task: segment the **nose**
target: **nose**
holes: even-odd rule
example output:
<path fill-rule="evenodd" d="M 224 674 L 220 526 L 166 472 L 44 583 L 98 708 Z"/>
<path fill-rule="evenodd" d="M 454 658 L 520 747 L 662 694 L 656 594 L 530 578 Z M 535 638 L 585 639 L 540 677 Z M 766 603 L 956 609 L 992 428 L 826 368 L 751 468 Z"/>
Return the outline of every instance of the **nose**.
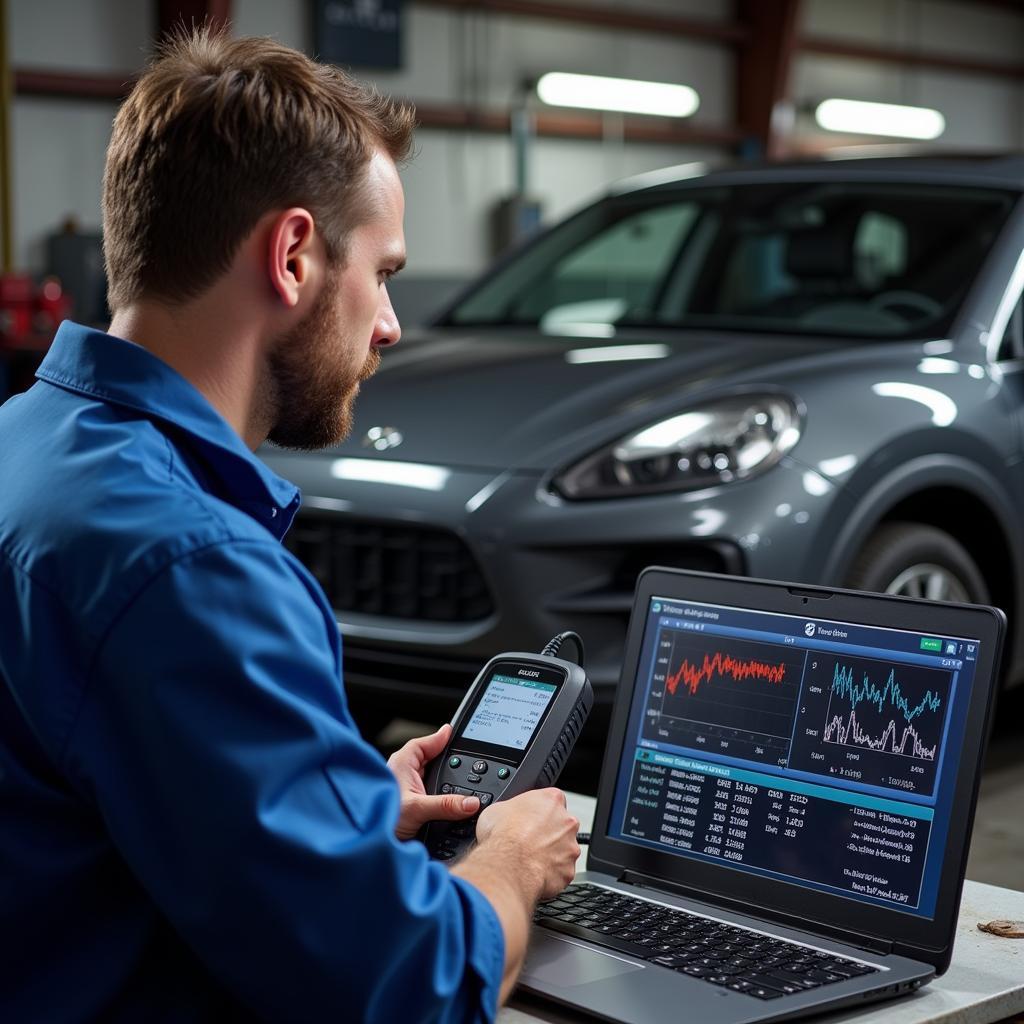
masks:
<path fill-rule="evenodd" d="M 397 344 L 401 336 L 401 328 L 396 314 L 391 303 L 386 287 L 381 285 L 381 298 L 370 346 L 377 348 L 382 348 Z"/>

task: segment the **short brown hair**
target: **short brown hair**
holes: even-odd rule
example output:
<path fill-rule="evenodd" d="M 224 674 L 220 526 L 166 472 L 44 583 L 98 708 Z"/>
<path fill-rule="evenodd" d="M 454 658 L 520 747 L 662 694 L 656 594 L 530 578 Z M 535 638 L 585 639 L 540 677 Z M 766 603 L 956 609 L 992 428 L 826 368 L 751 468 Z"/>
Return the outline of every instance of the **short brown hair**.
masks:
<path fill-rule="evenodd" d="M 198 296 L 227 269 L 239 246 L 263 215 L 274 209 L 301 205 L 312 212 L 332 260 L 342 259 L 346 234 L 368 214 L 363 185 L 372 151 L 380 146 L 397 162 L 407 157 L 413 129 L 413 109 L 384 97 L 331 66 L 321 64 L 269 38 L 229 38 L 225 33 L 204 28 L 176 35 L 161 48 L 117 114 L 107 155 L 103 192 L 104 245 L 110 305 L 113 311 L 144 296 L 174 302 Z"/>

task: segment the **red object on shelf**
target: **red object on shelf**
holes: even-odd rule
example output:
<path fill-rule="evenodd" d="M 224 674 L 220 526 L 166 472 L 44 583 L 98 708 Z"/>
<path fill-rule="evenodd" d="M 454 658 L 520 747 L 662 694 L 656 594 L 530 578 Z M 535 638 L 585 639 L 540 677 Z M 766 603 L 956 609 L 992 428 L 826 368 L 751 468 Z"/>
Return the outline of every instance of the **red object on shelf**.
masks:
<path fill-rule="evenodd" d="M 50 276 L 37 285 L 29 275 L 9 273 L 0 275 L 0 349 L 46 351 L 61 321 L 70 314 L 71 301 L 57 278 Z"/>
<path fill-rule="evenodd" d="M 0 329 L 6 337 L 28 335 L 32 331 L 35 285 L 30 275 L 7 273 L 0 276 Z"/>
<path fill-rule="evenodd" d="M 62 321 L 71 314 L 72 300 L 64 291 L 59 279 L 51 276 L 43 280 L 35 295 L 33 325 L 36 331 L 42 333 L 54 333 Z"/>
<path fill-rule="evenodd" d="M 38 286 L 29 275 L 11 273 L 0 275 L 0 402 L 9 394 L 26 389 L 33 383 L 35 370 L 49 348 L 60 322 L 70 314 L 71 300 L 64 292 L 60 281 L 53 277 L 45 278 Z"/>

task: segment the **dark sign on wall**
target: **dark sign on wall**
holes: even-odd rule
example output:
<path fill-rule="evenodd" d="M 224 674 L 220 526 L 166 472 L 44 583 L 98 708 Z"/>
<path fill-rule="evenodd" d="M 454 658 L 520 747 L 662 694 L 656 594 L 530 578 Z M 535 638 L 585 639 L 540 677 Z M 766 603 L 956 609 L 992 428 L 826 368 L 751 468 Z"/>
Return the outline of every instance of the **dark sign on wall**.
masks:
<path fill-rule="evenodd" d="M 402 0 L 314 0 L 314 45 L 316 55 L 320 60 L 351 67 L 396 68 L 401 67 L 401 46 Z"/>

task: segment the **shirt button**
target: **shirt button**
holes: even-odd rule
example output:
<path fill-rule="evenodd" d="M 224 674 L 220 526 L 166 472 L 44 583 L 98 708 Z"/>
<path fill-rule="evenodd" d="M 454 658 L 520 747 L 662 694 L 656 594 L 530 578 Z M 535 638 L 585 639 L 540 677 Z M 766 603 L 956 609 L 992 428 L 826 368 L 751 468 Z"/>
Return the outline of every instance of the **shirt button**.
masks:
<path fill-rule="evenodd" d="M 272 519 L 277 517 L 278 513 L 278 509 L 276 507 L 272 507 L 270 511 L 270 515 Z"/>
<path fill-rule="evenodd" d="M 473 764 L 472 769 L 474 773 L 482 774 L 487 772 L 489 766 L 487 762 L 483 760 L 478 760 Z"/>

